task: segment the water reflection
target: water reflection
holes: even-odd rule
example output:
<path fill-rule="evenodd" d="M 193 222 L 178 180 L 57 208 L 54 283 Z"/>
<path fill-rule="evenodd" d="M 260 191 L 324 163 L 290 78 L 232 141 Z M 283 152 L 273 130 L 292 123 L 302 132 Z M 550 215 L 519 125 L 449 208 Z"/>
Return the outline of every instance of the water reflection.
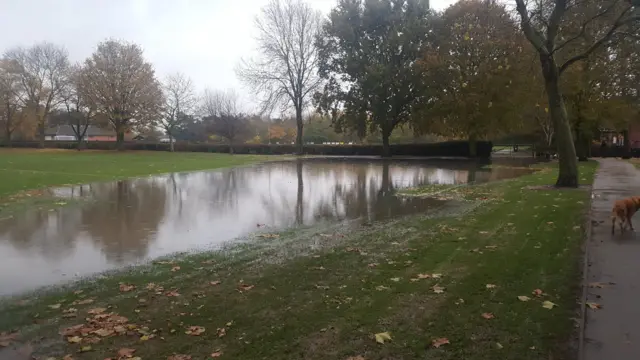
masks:
<path fill-rule="evenodd" d="M 69 198 L 89 198 L 89 202 L 52 211 L 33 210 L 12 219 L 0 221 L 0 295 L 18 292 L 109 269 L 170 253 L 206 246 L 214 246 L 255 231 L 257 223 L 279 228 L 310 225 L 320 222 L 359 219 L 371 221 L 418 212 L 446 205 L 444 201 L 419 199 L 403 199 L 392 195 L 397 189 L 428 184 L 460 184 L 470 180 L 487 181 L 513 174 L 502 171 L 478 171 L 465 165 L 457 170 L 412 162 L 306 160 L 302 161 L 274 163 L 212 172 L 185 173 L 80 186 L 54 190 L 57 196 Z"/>

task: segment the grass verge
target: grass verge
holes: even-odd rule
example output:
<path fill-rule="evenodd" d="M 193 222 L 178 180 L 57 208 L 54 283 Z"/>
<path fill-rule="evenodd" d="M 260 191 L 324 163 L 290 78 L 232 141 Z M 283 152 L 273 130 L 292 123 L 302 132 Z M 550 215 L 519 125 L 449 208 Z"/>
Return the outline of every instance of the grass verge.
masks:
<path fill-rule="evenodd" d="M 535 186 L 553 183 L 557 169 L 549 168 L 517 179 L 466 187 L 464 199 L 456 200 L 467 205 L 465 213 L 447 217 L 413 216 L 368 226 L 340 227 L 321 233 L 303 229 L 277 234 L 224 251 L 165 259 L 143 267 L 80 284 L 72 288 L 7 300 L 0 307 L 0 331 L 17 333 L 13 342 L 33 344 L 36 356 L 81 359 L 117 358 L 120 349 L 144 359 L 167 359 L 180 353 L 193 359 L 389 359 L 569 359 L 567 345 L 573 333 L 584 217 L 590 195 L 585 190 L 532 190 Z M 591 184 L 596 162 L 581 164 L 581 183 Z M 386 333 L 392 338 L 382 344 L 375 341 L 375 334 Z M 447 339 L 448 344 L 433 346 L 435 339 Z"/>

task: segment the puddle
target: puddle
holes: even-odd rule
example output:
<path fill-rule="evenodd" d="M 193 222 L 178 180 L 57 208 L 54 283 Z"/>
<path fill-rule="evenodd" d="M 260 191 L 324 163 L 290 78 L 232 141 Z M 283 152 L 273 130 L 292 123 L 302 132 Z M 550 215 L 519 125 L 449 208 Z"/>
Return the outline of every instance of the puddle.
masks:
<path fill-rule="evenodd" d="M 431 163 L 416 161 L 397 161 L 338 159 L 309 159 L 299 161 L 271 163 L 210 172 L 182 173 L 55 189 L 51 192 L 63 199 L 85 199 L 90 200 L 51 211 L 33 209 L 0 222 L 0 295 L 13 294 L 144 261 L 167 254 L 196 249 L 209 249 L 263 229 L 281 229 L 358 219 L 369 222 L 436 209 L 447 204 L 445 200 L 400 197 L 393 195 L 396 190 L 430 184 L 462 184 L 470 181 L 483 182 L 521 175 L 529 171 L 500 168 L 479 170 L 476 165 L 460 161 Z"/>

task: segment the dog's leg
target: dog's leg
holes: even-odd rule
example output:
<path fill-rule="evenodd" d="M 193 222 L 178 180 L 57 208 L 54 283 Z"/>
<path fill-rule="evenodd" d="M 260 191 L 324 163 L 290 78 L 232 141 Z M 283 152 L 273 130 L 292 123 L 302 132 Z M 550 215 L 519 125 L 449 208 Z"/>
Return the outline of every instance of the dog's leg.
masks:
<path fill-rule="evenodd" d="M 631 220 L 631 216 L 629 215 L 627 215 L 627 222 L 629 225 L 630 230 L 633 231 L 634 231 L 634 230 Z"/>

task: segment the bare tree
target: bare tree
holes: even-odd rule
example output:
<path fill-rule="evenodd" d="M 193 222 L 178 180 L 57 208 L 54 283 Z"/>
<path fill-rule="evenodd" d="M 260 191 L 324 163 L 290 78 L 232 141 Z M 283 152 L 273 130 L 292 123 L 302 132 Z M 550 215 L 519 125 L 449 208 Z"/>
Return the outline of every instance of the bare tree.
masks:
<path fill-rule="evenodd" d="M 318 63 L 318 54 L 315 42 L 321 26 L 321 15 L 301 0 L 272 0 L 262 10 L 262 15 L 255 20 L 259 34 L 257 39 L 260 58 L 249 61 L 242 61 L 236 72 L 240 79 L 251 88 L 261 99 L 261 113 L 269 112 L 278 107 L 284 110 L 294 106 L 297 125 L 297 136 L 296 141 L 298 154 L 303 152 L 303 111 L 308 106 L 312 96 L 322 83 L 317 73 Z"/>
<path fill-rule="evenodd" d="M 61 101 L 61 95 L 66 83 L 69 64 L 68 53 L 65 48 L 46 42 L 27 48 L 18 47 L 8 50 L 4 56 L 11 66 L 11 72 L 18 77 L 18 85 L 15 92 L 23 106 L 35 114 L 40 141 L 40 146 L 44 148 L 45 131 L 47 124 L 47 118 L 50 113 Z"/>
<path fill-rule="evenodd" d="M 544 79 L 550 114 L 553 124 L 560 164 L 556 187 L 578 187 L 578 171 L 576 151 L 564 101 L 560 86 L 560 78 L 564 71 L 577 62 L 584 60 L 601 48 L 610 45 L 618 38 L 628 35 L 636 30 L 631 27 L 639 20 L 638 9 L 625 0 L 551 0 L 539 1 L 515 0 L 517 11 L 520 15 L 523 32 L 538 53 Z"/>
<path fill-rule="evenodd" d="M 84 146 L 88 129 L 97 112 L 96 106 L 89 97 L 84 87 L 86 82 L 85 77 L 85 68 L 80 65 L 73 65 L 69 71 L 69 80 L 62 95 L 63 99 L 63 103 L 67 114 L 67 120 L 73 131 L 77 142 L 77 149 L 81 150 Z"/>
<path fill-rule="evenodd" d="M 99 44 L 95 53 L 85 61 L 82 87 L 89 100 L 95 105 L 97 110 L 107 116 L 117 135 L 118 149 L 123 149 L 124 134 L 135 126 L 142 127 L 153 122 L 160 116 L 163 103 L 163 95 L 161 84 L 157 81 L 152 64 L 144 60 L 142 49 L 138 45 L 114 40 L 108 40 Z"/>
<path fill-rule="evenodd" d="M 197 99 L 195 95 L 194 86 L 191 80 L 180 73 L 176 73 L 166 77 L 163 88 L 164 90 L 164 98 L 165 102 L 163 108 L 162 115 L 158 120 L 157 125 L 161 126 L 169 137 L 170 145 L 170 151 L 174 152 L 174 139 L 175 133 L 180 127 L 185 118 L 185 115 L 192 115 L 195 109 L 197 103 Z"/>
<path fill-rule="evenodd" d="M 239 109 L 238 99 L 238 95 L 235 91 L 231 90 L 224 92 L 219 91 L 205 90 L 202 102 L 201 109 L 206 128 L 212 133 L 228 140 L 230 153 L 234 152 L 233 146 L 236 139 L 247 131 L 247 122 L 246 118 Z"/>
<path fill-rule="evenodd" d="M 17 127 L 19 126 L 24 117 L 21 108 L 20 100 L 17 95 L 18 79 L 11 71 L 11 67 L 9 61 L 1 58 L 0 63 L 0 123 L 3 129 L 6 145 L 11 147 L 12 136 Z"/>

